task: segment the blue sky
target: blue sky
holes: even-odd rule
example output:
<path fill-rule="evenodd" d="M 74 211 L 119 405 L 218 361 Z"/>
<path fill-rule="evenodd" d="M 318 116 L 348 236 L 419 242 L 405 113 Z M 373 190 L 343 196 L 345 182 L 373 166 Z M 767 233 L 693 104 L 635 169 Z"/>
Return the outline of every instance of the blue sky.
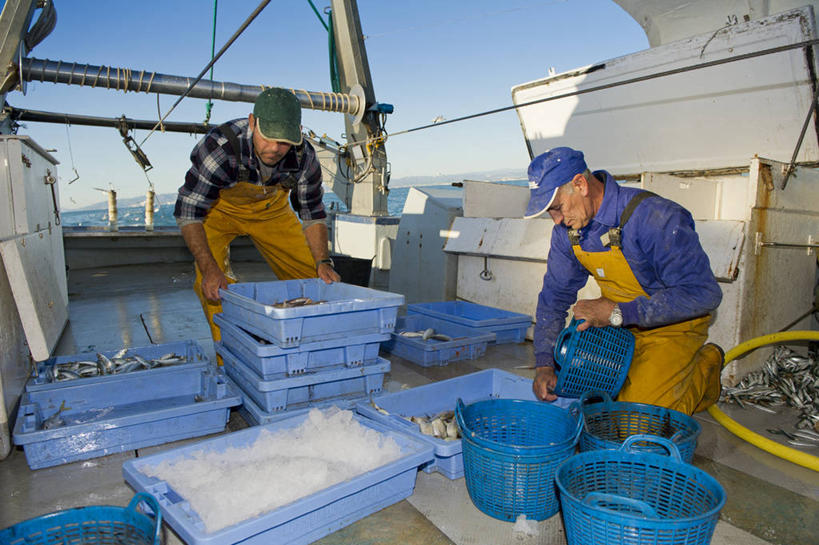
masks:
<path fill-rule="evenodd" d="M 387 130 L 392 133 L 430 123 L 437 115 L 450 119 L 511 104 L 511 87 L 545 76 L 551 66 L 560 72 L 647 48 L 644 32 L 633 19 L 611 0 L 512 0 L 505 2 L 478 0 L 359 0 L 358 4 L 377 101 L 395 104 L 395 113 L 388 117 Z M 58 22 L 54 31 L 29 54 L 35 58 L 104 65 L 193 77 L 209 62 L 214 2 L 209 0 L 57 1 Z M 326 33 L 306 0 L 273 0 L 214 67 L 214 80 L 330 91 Z M 511 168 L 524 172 L 529 159 L 517 115 L 512 111 L 395 137 L 386 143 L 394 178 Z M 67 208 L 99 201 L 104 196 L 93 188 L 113 186 L 122 197 L 141 195 L 147 187 L 147 180 L 124 146 L 116 129 L 29 123 L 18 133 L 29 135 L 58 158 L 62 205 Z M 9 94 L 6 100 L 15 107 L 100 116 L 157 119 L 157 96 L 41 82 L 29 82 L 25 97 L 18 90 Z M 148 174 L 159 193 L 174 192 L 181 185 L 197 135 L 153 134 L 143 147 L 154 167 Z M 258 4 L 258 0 L 220 0 L 216 32 L 217 52 Z M 304 111 L 303 125 L 342 142 L 343 120 L 339 114 Z M 205 100 L 186 98 L 169 117 L 169 121 L 204 121 Z M 252 104 L 215 102 L 210 122 L 217 123 L 248 115 Z M 158 106 L 163 115 L 178 97 L 161 94 Z M 74 165 L 81 178 L 68 186 Z M 148 131 L 136 131 L 134 139 L 141 143 Z M 329 1 L 313 0 L 321 12 Z"/>

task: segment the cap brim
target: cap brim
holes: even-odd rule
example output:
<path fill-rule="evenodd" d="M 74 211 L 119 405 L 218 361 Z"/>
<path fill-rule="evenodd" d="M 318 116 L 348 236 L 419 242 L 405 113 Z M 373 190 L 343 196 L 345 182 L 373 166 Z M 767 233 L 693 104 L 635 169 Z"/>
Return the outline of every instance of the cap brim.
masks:
<path fill-rule="evenodd" d="M 548 209 L 554 201 L 559 190 L 559 187 L 554 189 L 550 196 L 544 192 L 540 193 L 532 192 L 530 198 L 524 217 L 524 219 L 530 219 L 538 217 L 547 212 Z"/>
<path fill-rule="evenodd" d="M 260 122 L 258 125 L 258 132 L 262 138 L 269 141 L 282 142 L 297 146 L 303 142 L 303 136 L 300 127 L 293 128 L 290 130 L 286 131 L 286 134 L 281 131 L 276 131 L 268 129 L 268 131 L 264 131 L 263 128 L 264 122 Z M 295 138 L 297 134 L 299 138 Z"/>

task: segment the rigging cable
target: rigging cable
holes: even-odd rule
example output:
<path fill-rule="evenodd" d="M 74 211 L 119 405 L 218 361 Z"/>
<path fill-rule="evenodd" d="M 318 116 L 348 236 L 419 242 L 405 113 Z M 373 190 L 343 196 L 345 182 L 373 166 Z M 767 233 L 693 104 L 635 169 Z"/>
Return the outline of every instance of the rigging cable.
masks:
<path fill-rule="evenodd" d="M 212 62 L 215 54 L 216 25 L 217 19 L 217 10 L 218 0 L 214 0 L 213 21 L 212 36 L 211 59 Z M 213 104 L 211 95 L 206 105 L 206 116 L 203 124 L 207 125 L 210 121 Z M 213 81 L 213 67 L 211 64 L 210 75 L 210 80 Z"/>
<path fill-rule="evenodd" d="M 341 86 L 336 58 L 334 34 L 331 10 L 327 11 L 328 17 L 328 22 L 325 22 L 312 0 L 307 0 L 313 11 L 322 25 L 328 33 L 329 68 L 332 91 L 336 93 L 341 93 Z"/>
<path fill-rule="evenodd" d="M 184 93 L 177 99 L 165 115 L 161 117 L 142 142 L 142 146 L 168 116 L 202 78 L 207 72 L 242 33 L 268 4 L 272 0 L 262 0 L 255 10 L 250 14 L 246 20 L 214 57 L 188 86 Z"/>

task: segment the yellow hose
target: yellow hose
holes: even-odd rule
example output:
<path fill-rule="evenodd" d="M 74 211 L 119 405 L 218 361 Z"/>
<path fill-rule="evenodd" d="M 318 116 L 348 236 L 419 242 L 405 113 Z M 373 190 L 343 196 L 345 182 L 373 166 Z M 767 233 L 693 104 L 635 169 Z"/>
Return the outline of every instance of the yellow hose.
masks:
<path fill-rule="evenodd" d="M 813 470 L 819 472 L 819 457 L 814 456 L 786 446 L 762 436 L 744 427 L 729 417 L 714 404 L 707 409 L 710 415 L 730 432 L 751 444 L 776 456 L 791 462 Z M 797 340 L 819 341 L 819 331 L 790 331 L 761 336 L 742 343 L 728 351 L 725 356 L 725 364 L 746 353 L 761 346 Z"/>

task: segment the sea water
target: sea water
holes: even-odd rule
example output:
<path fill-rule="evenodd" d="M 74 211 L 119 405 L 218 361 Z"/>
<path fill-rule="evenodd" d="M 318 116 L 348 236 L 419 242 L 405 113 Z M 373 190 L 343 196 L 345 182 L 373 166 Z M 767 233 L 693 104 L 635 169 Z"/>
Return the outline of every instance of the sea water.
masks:
<path fill-rule="evenodd" d="M 63 225 L 84 227 L 108 225 L 108 216 L 107 209 L 63 211 L 61 217 Z M 118 223 L 119 227 L 134 226 L 144 226 L 144 205 L 128 207 L 118 209 Z M 388 213 L 392 216 L 400 216 L 409 192 L 410 187 L 398 187 L 390 190 L 387 201 L 388 207 Z M 173 214 L 175 202 L 160 202 L 154 216 L 154 226 L 159 227 L 175 227 L 176 223 Z M 326 208 L 344 212 L 348 211 L 343 203 L 333 192 L 325 191 L 324 202 Z M 427 186 L 438 188 L 452 186 L 446 185 L 439 186 Z"/>

